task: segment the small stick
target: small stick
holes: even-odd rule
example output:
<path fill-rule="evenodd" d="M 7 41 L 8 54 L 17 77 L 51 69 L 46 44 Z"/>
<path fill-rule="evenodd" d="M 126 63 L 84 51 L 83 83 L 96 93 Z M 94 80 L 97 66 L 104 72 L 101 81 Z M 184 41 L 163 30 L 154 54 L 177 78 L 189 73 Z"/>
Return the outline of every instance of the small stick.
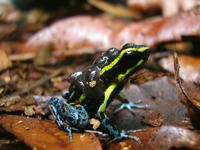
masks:
<path fill-rule="evenodd" d="M 176 83 L 176 85 L 181 91 L 187 100 L 191 100 L 187 94 L 185 90 L 183 85 L 182 84 L 182 79 L 181 79 L 179 74 L 180 72 L 180 67 L 177 55 L 177 53 L 174 53 L 173 57 L 174 63 L 174 76 Z"/>
<path fill-rule="evenodd" d="M 25 86 L 24 90 L 20 91 L 18 91 L 12 94 L 13 95 L 22 95 L 27 93 L 31 90 L 37 87 L 42 85 L 48 81 L 52 78 L 58 75 L 64 71 L 65 67 L 61 67 L 63 68 L 60 68 L 50 75 L 48 76 L 46 76 L 32 84 L 33 85 L 27 86 Z"/>

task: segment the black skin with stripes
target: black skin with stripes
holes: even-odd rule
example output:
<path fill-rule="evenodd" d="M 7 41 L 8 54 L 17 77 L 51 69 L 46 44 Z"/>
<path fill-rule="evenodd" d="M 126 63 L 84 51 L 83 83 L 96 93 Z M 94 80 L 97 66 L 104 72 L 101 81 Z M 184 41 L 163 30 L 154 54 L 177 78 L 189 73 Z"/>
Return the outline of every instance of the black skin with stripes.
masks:
<path fill-rule="evenodd" d="M 51 97 L 49 104 L 50 109 L 59 127 L 65 130 L 68 134 L 70 140 L 73 141 L 71 131 L 78 131 L 86 129 L 89 125 L 89 118 L 96 118 L 100 120 L 102 125 L 108 132 L 112 136 L 118 139 L 127 138 L 135 140 L 138 140 L 138 137 L 133 136 L 129 135 L 124 131 L 120 131 L 113 126 L 110 122 L 106 114 L 106 109 L 112 100 L 116 97 L 123 103 L 121 107 L 116 111 L 119 111 L 125 108 L 129 109 L 138 108 L 143 108 L 140 106 L 132 103 L 127 100 L 120 91 L 122 90 L 127 81 L 129 76 L 136 72 L 147 61 L 150 52 L 150 48 L 146 46 L 142 45 L 137 45 L 130 43 L 126 44 L 119 50 L 115 48 L 110 48 L 98 58 L 94 62 L 91 66 L 86 69 L 85 70 L 73 73 L 69 76 L 69 80 L 71 84 L 68 91 L 62 94 L 62 99 L 55 97 Z"/>

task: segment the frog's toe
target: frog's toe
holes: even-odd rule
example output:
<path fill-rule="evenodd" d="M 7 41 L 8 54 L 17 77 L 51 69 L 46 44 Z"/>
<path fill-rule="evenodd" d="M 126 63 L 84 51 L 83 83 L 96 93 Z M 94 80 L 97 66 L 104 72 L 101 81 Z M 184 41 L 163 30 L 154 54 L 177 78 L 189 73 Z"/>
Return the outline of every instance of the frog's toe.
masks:
<path fill-rule="evenodd" d="M 135 108 L 139 109 L 143 108 L 147 108 L 150 106 L 146 105 L 142 105 L 137 103 L 130 102 L 126 102 L 128 103 L 124 103 L 118 108 L 114 111 L 116 113 L 124 109 L 129 109 L 127 110 L 133 111 L 131 110 Z"/>
<path fill-rule="evenodd" d="M 120 139 L 124 138 L 129 139 L 131 139 L 137 141 L 137 142 L 140 141 L 140 138 L 136 136 L 132 136 L 127 134 L 127 132 L 123 131 L 121 131 L 120 135 Z"/>
<path fill-rule="evenodd" d="M 108 134 L 100 131 L 94 130 L 84 130 L 84 132 L 92 134 L 96 134 L 101 136 L 104 137 L 108 137 Z"/>
<path fill-rule="evenodd" d="M 140 141 L 140 138 L 136 136 L 126 135 L 124 135 L 124 138 L 130 139 L 134 140 L 138 142 Z"/>
<path fill-rule="evenodd" d="M 71 141 L 69 142 L 73 142 L 72 131 L 70 127 L 66 127 L 65 130 L 67 132 L 69 140 Z"/>

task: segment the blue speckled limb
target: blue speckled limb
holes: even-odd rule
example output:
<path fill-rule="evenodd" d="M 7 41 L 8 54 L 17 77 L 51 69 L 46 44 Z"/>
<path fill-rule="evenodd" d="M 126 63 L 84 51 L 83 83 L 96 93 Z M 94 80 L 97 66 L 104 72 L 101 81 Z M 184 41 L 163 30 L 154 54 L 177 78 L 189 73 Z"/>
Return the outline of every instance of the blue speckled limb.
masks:
<path fill-rule="evenodd" d="M 72 135 L 72 131 L 80 131 L 78 130 L 84 128 L 88 125 L 89 121 L 89 117 L 86 111 L 83 106 L 76 107 L 69 104 L 65 101 L 56 97 L 52 97 L 49 102 L 49 106 L 52 113 L 59 127 L 66 131 L 68 134 L 69 139 L 72 143 L 73 140 Z"/>
<path fill-rule="evenodd" d="M 104 128 L 107 129 L 110 134 L 111 135 L 117 138 L 117 139 L 121 139 L 125 138 L 130 139 L 137 141 L 141 140 L 138 138 L 140 137 L 132 136 L 127 134 L 128 130 L 127 132 L 123 130 L 121 131 L 117 130 L 116 128 L 112 126 L 109 119 L 106 115 L 105 113 L 101 113 L 99 114 L 98 115 L 98 116 L 100 119 Z"/>
<path fill-rule="evenodd" d="M 138 103 L 134 103 L 130 101 L 128 101 L 125 97 L 123 93 L 120 93 L 118 96 L 118 98 L 122 103 L 120 107 L 115 110 L 115 113 L 120 111 L 124 109 L 128 109 L 128 110 L 132 111 L 132 109 L 137 108 L 138 109 L 147 108 L 150 106 L 146 105 L 142 105 L 138 104 L 142 102 L 139 101 Z"/>

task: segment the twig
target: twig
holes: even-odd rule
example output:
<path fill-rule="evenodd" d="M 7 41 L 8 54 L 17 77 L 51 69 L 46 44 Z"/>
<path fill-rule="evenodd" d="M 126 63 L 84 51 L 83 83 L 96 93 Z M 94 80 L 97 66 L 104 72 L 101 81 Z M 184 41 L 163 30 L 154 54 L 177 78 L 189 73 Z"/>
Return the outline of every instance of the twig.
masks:
<path fill-rule="evenodd" d="M 50 75 L 48 76 L 46 76 L 32 84 L 33 85 L 27 86 L 25 86 L 24 90 L 20 91 L 18 91 L 12 94 L 13 95 L 22 95 L 27 93 L 33 89 L 37 87 L 42 85 L 48 81 L 52 78 L 58 75 L 64 71 L 65 67 L 61 67 L 63 68 L 60 68 Z"/>
<path fill-rule="evenodd" d="M 183 85 L 182 84 L 182 79 L 181 79 L 179 74 L 180 70 L 180 67 L 177 55 L 177 53 L 174 53 L 173 57 L 174 63 L 174 75 L 176 83 L 176 85 L 181 91 L 187 100 L 191 100 L 187 94 L 185 90 Z"/>

